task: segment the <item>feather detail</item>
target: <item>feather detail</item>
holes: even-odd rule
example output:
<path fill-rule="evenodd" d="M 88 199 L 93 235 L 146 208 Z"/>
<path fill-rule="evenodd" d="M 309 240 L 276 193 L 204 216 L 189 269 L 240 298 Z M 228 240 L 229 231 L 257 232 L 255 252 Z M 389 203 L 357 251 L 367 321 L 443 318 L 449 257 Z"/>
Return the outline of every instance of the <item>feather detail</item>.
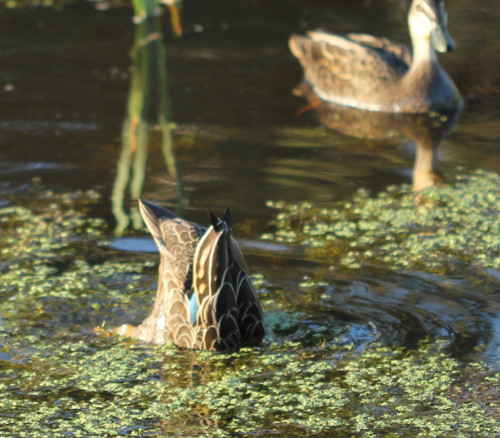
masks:
<path fill-rule="evenodd" d="M 237 349 L 244 343 L 252 339 L 261 340 L 265 333 L 262 310 L 256 293 L 247 274 L 248 270 L 240 249 L 231 235 L 232 221 L 231 211 L 228 206 L 220 220 L 213 212 L 209 211 L 211 225 L 206 229 L 180 218 L 170 211 L 149 202 L 140 200 L 139 205 L 142 216 L 160 251 L 160 260 L 158 290 L 154 307 L 150 315 L 137 327 L 125 331 L 133 337 L 148 342 L 159 343 L 174 342 L 178 347 L 221 351 Z"/>
<path fill-rule="evenodd" d="M 307 32 L 307 36 L 291 35 L 289 42 L 290 50 L 298 59 L 304 69 L 304 78 L 311 86 L 318 97 L 322 100 L 359 109 L 392 113 L 426 113 L 430 111 L 446 111 L 453 110 L 461 106 L 463 101 L 454 83 L 440 65 L 435 52 L 447 52 L 453 50 L 455 45 L 447 31 L 447 18 L 443 0 L 412 0 L 408 15 L 408 21 L 412 43 L 411 49 L 404 44 L 387 39 L 361 34 L 336 35 L 320 30 Z"/>

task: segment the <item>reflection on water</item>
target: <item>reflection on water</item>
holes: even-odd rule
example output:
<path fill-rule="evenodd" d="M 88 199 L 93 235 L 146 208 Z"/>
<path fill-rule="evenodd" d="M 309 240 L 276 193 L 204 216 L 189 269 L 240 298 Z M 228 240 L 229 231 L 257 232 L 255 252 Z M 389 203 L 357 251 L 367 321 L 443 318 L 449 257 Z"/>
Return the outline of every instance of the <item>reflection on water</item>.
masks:
<path fill-rule="evenodd" d="M 174 37 L 181 37 L 183 32 L 182 25 L 181 12 L 182 0 L 160 0 L 160 3 L 167 5 L 170 11 L 171 24 L 172 28 L 172 33 Z"/>
<path fill-rule="evenodd" d="M 148 19 L 151 19 L 161 14 L 160 4 L 166 5 L 169 8 L 172 31 L 172 35 L 175 37 L 180 37 L 182 33 L 181 8 L 182 0 L 133 0 L 132 2 L 135 14 L 133 19 L 134 23 L 139 24 Z"/>
<path fill-rule="evenodd" d="M 461 112 L 461 108 L 441 114 L 408 114 L 386 113 L 359 110 L 323 101 L 314 92 L 308 83 L 302 82 L 294 91 L 297 95 L 306 97 L 310 105 L 303 110 L 314 109 L 319 119 L 325 127 L 356 138 L 376 140 L 398 139 L 402 142 L 411 140 L 417 148 L 413 173 L 413 189 L 417 191 L 432 186 L 441 179 L 438 163 L 438 149 L 441 142 L 452 130 L 458 121 Z"/>
<path fill-rule="evenodd" d="M 467 355 L 490 343 L 491 337 L 495 338 L 494 321 L 494 311 L 490 306 L 488 298 L 467 290 L 457 284 L 451 285 L 441 279 L 425 275 L 403 275 L 387 272 L 382 276 L 380 271 L 372 273 L 368 271 L 364 276 L 342 282 L 338 278 L 334 280 L 337 287 L 322 296 L 322 307 L 332 314 L 345 320 L 355 320 L 367 326 L 373 325 L 382 341 L 386 342 L 395 342 L 412 348 L 417 346 L 419 341 L 426 338 L 435 338 L 446 342 L 447 348 L 456 355 Z"/>
<path fill-rule="evenodd" d="M 141 196 L 146 170 L 149 137 L 150 133 L 158 123 L 161 134 L 161 147 L 166 167 L 167 173 L 176 189 L 179 203 L 183 205 L 182 184 L 178 173 L 174 151 L 174 142 L 173 133 L 175 125 L 171 120 L 170 101 L 167 90 L 168 82 L 166 67 L 166 51 L 163 43 L 159 18 L 154 17 L 141 22 L 136 27 L 134 45 L 132 49 L 132 73 L 127 107 L 127 111 L 122 130 L 122 147 L 117 166 L 117 171 L 111 196 L 113 213 L 116 220 L 115 234 L 120 235 L 125 231 L 131 219 L 135 229 L 142 228 L 142 220 L 135 201 Z M 130 183 L 130 198 L 134 203 L 128 215 L 125 211 L 124 204 L 126 188 Z"/>
<path fill-rule="evenodd" d="M 418 271 L 400 272 L 395 270 L 364 266 L 363 270 L 346 272 L 326 259 L 312 261 L 298 248 L 282 246 L 261 245 L 257 242 L 242 242 L 242 249 L 256 256 L 249 261 L 257 265 L 257 271 L 266 272 L 276 286 L 272 289 L 273 302 L 267 302 L 266 307 L 271 314 L 280 309 L 289 321 L 296 321 L 291 331 L 274 330 L 274 336 L 283 337 L 307 343 L 316 342 L 318 338 L 331 339 L 341 326 L 345 336 L 362 348 L 375 340 L 391 345 L 402 345 L 413 348 L 423 339 L 434 339 L 440 342 L 457 357 L 475 357 L 479 355 L 493 365 L 500 360 L 498 321 L 500 306 L 497 293 L 500 289 L 498 279 L 491 280 L 475 273 L 465 276 L 445 277 Z"/>

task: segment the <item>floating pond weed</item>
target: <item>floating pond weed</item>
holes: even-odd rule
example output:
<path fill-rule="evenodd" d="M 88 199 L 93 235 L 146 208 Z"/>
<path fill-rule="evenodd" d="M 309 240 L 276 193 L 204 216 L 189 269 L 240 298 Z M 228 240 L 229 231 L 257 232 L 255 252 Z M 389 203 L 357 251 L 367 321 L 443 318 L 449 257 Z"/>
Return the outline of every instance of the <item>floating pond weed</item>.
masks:
<path fill-rule="evenodd" d="M 465 365 L 445 352 L 439 341 L 423 342 L 411 351 L 399 346 L 384 346 L 374 343 L 360 351 L 344 340 L 328 339 L 307 346 L 275 336 L 256 348 L 245 348 L 229 355 L 178 349 L 171 345 L 153 346 L 117 337 L 93 335 L 91 327 L 118 312 L 120 319 L 135 318 L 135 309 L 150 306 L 154 287 L 154 264 L 149 256 L 116 254 L 101 247 L 108 231 L 103 221 L 87 217 L 85 205 L 95 199 L 83 193 L 66 196 L 50 194 L 27 207 L 4 206 L 0 215 L 2 263 L 0 287 L 0 431 L 18 437 L 161 436 L 205 436 L 222 437 L 245 436 L 412 436 L 461 437 L 498 435 L 500 412 L 498 400 L 499 376 L 482 363 Z M 281 224 L 307 225 L 319 240 L 324 232 L 345 243 L 354 236 L 364 235 L 362 244 L 379 257 L 373 242 L 391 242 L 370 217 L 362 218 L 365 204 L 386 199 L 398 206 L 410 193 L 370 200 L 364 193 L 351 202 L 349 215 L 339 208 L 333 213 L 341 225 L 327 223 L 328 210 L 295 207 L 282 216 Z M 432 201 L 421 199 L 425 222 L 414 224 L 410 215 L 398 218 L 401 225 L 392 236 L 400 242 L 404 229 L 416 229 L 424 241 L 429 229 L 436 237 L 444 212 L 430 210 L 427 202 L 446 204 L 449 196 L 444 188 L 442 195 L 427 195 Z M 478 195 L 475 229 L 494 231 L 494 219 L 485 216 L 497 198 L 490 186 L 494 178 L 487 174 L 479 174 L 458 184 L 486 184 Z M 268 320 L 283 330 L 300 323 L 301 317 L 287 321 L 271 315 Z M 326 283 L 305 278 L 299 290 L 324 289 Z M 304 228 L 292 228 L 288 235 L 307 245 Z M 353 262 L 361 261 L 367 248 L 353 247 Z M 448 231 L 459 227 L 465 210 L 461 209 Z M 270 286 L 262 276 L 255 275 L 256 284 L 265 288 Z M 466 256 L 477 262 L 477 251 L 471 246 Z M 484 266 L 497 266 L 493 256 L 487 256 Z M 491 244 L 496 238 L 493 231 L 486 239 Z M 470 245 L 456 238 L 452 245 Z M 438 245 L 442 257 L 450 255 Z M 409 209 L 418 207 L 406 200 Z M 480 238 L 471 230 L 472 239 Z M 383 221 L 391 221 L 388 212 Z"/>
<path fill-rule="evenodd" d="M 280 202 L 268 202 L 268 206 L 278 210 L 274 221 L 275 231 L 261 236 L 265 239 L 297 244 L 305 247 L 311 258 L 327 260 L 345 267 L 355 269 L 369 263 L 439 272 L 461 264 L 477 265 L 486 268 L 500 269 L 500 217 L 498 213 L 500 202 L 500 175 L 479 171 L 471 175 L 460 178 L 453 186 L 445 185 L 430 188 L 418 193 L 412 192 L 410 186 L 390 187 L 372 199 L 365 190 L 360 190 L 349 203 L 344 202 L 331 208 L 315 207 L 311 203 L 287 204 Z"/>

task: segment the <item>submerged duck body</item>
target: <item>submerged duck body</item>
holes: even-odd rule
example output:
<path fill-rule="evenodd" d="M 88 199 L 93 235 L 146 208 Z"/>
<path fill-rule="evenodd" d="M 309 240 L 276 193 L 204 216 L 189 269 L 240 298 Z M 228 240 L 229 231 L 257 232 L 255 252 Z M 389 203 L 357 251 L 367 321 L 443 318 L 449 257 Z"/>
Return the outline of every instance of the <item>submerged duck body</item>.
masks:
<path fill-rule="evenodd" d="M 240 249 L 231 235 L 232 219 L 229 207 L 220 220 L 211 213 L 212 225 L 206 229 L 198 225 L 180 218 L 166 209 L 145 201 L 139 201 L 141 213 L 160 251 L 160 261 L 157 296 L 153 311 L 138 327 L 124 325 L 115 332 L 145 341 L 160 344 L 171 342 L 180 347 L 207 350 L 234 350 L 253 339 L 261 339 L 265 334 L 263 315 L 259 301 L 248 274 L 247 268 Z"/>
<path fill-rule="evenodd" d="M 290 39 L 290 49 L 302 64 L 305 80 L 310 83 L 317 95 L 323 100 L 370 111 L 416 113 L 452 110 L 463 104 L 458 90 L 452 80 L 439 64 L 436 52 L 450 52 L 455 46 L 446 29 L 447 17 L 443 0 L 412 0 L 408 16 L 408 21 L 412 43 L 412 49 L 403 44 L 386 39 L 360 34 L 336 35 L 321 31 L 309 32 L 307 36 L 293 35 Z"/>

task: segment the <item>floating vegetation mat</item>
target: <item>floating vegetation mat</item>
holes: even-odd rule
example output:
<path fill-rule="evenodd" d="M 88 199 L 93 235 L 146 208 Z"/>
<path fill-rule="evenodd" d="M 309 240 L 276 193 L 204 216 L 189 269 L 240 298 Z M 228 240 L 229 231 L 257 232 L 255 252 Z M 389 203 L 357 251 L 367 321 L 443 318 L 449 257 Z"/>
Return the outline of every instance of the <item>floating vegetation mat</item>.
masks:
<path fill-rule="evenodd" d="M 57 345 L 34 337 L 30 358 L 20 362 L 13 360 L 3 364 L 3 377 L 0 383 L 0 430 L 9 431 L 15 436 L 119 436 L 272 436 L 365 436 L 492 437 L 500 431 L 499 376 L 485 371 L 479 364 L 465 367 L 428 345 L 410 353 L 373 345 L 360 355 L 347 354 L 338 347 L 324 347 L 320 352 L 305 351 L 297 344 L 267 345 L 260 350 L 245 349 L 229 355 L 178 350 L 174 347 L 149 347 L 141 344 L 111 341 L 61 339 Z M 2 342 L 13 342 L 3 334 Z"/>
<path fill-rule="evenodd" d="M 61 195 L 42 191 L 31 200 L 0 208 L 0 435 L 18 437 L 205 436 L 223 437 L 244 436 L 317 436 L 340 437 L 351 436 L 494 437 L 500 433 L 500 377 L 483 363 L 465 364 L 449 355 L 439 340 L 423 342 L 411 350 L 373 344 L 360 351 L 336 334 L 306 345 L 273 337 L 258 348 L 247 348 L 231 355 L 180 350 L 173 346 L 152 346 L 126 339 L 93 333 L 92 328 L 106 321 L 108 326 L 140 320 L 153 299 L 156 256 L 117 252 L 102 244 L 108 231 L 103 221 L 87 216 L 96 195 L 90 192 Z M 438 195 L 421 195 L 421 209 L 432 200 L 440 206 L 433 211 L 442 212 L 446 191 L 443 187 Z M 481 174 L 461 183 L 464 187 L 492 180 L 492 176 Z M 361 195 L 346 209 L 353 212 L 361 209 L 361 199 L 379 203 Z M 495 258 L 479 259 L 472 248 L 469 257 L 495 267 Z M 477 199 L 489 198 L 495 192 L 484 185 Z M 486 222 L 485 207 L 479 210 L 476 229 Z M 404 195 L 398 195 L 392 203 L 403 202 Z"/>
<path fill-rule="evenodd" d="M 365 190 L 360 190 L 350 202 L 341 202 L 331 208 L 322 208 L 309 203 L 287 204 L 280 202 L 268 202 L 269 206 L 279 210 L 274 224 L 276 231 L 263 235 L 264 239 L 297 244 L 306 247 L 310 257 L 349 268 L 358 268 L 365 264 L 381 264 L 392 267 L 417 269 L 422 271 L 444 273 L 464 266 L 500 269 L 500 175 L 480 171 L 470 176 L 464 176 L 452 186 L 448 185 L 433 187 L 417 193 L 412 192 L 409 186 L 393 186 L 371 199 Z"/>

